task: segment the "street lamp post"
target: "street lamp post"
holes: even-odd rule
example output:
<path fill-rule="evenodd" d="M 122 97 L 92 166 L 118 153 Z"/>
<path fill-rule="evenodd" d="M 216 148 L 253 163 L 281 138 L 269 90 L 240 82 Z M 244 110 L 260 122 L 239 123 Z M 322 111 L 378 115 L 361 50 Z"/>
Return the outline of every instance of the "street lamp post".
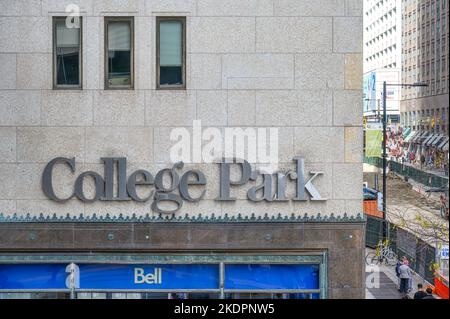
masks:
<path fill-rule="evenodd" d="M 387 128 L 387 86 L 413 87 L 425 87 L 429 85 L 423 82 L 419 82 L 412 84 L 388 83 L 384 80 L 383 85 L 382 97 L 383 101 L 383 109 L 382 124 L 383 128 L 382 151 L 382 160 L 383 178 L 382 182 L 383 186 L 382 197 L 382 204 L 383 230 L 383 239 L 388 239 L 388 230 L 386 220 L 387 207 L 386 202 L 387 186 L 387 178 L 386 174 L 387 166 L 387 154 L 386 150 Z"/>
<path fill-rule="evenodd" d="M 387 84 L 385 80 L 383 83 L 383 92 L 382 90 L 383 98 L 383 108 L 382 125 L 383 129 L 382 150 L 382 158 L 383 178 L 382 182 L 383 186 L 382 195 L 382 204 L 383 212 L 382 210 L 383 224 L 383 239 L 388 238 L 388 232 L 386 220 L 386 192 L 387 176 L 386 172 L 387 168 L 387 155 L 386 150 L 387 128 L 387 105 L 386 98 Z"/>

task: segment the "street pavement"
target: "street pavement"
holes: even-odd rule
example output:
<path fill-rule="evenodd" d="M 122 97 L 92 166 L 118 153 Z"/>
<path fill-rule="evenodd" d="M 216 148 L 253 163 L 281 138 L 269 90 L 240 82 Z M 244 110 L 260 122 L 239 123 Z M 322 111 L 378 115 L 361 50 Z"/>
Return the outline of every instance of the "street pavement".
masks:
<path fill-rule="evenodd" d="M 420 211 L 427 217 L 442 221 L 445 221 L 440 215 L 440 205 L 438 193 L 427 193 L 432 196 L 427 197 L 413 189 L 413 186 L 409 183 L 405 181 L 401 177 L 394 174 L 389 174 L 387 180 L 387 203 L 388 215 L 390 210 L 400 209 L 405 210 L 411 210 L 411 213 Z M 365 164 L 369 168 L 365 168 L 364 181 L 369 183 L 369 187 L 374 187 L 373 177 L 374 179 L 374 173 L 379 171 L 379 169 L 373 166 Z M 379 173 L 379 186 L 381 191 L 382 185 L 382 177 Z M 411 183 L 419 185 L 418 184 L 411 180 Z"/>
<path fill-rule="evenodd" d="M 390 176 L 387 180 L 387 205 L 388 213 L 394 209 L 411 210 L 411 213 L 416 212 L 420 212 L 425 215 L 425 216 L 437 221 L 445 221 L 440 215 L 440 202 L 435 198 L 428 198 L 414 190 L 410 184 L 397 176 L 390 175 Z"/>
<path fill-rule="evenodd" d="M 418 215 L 436 224 L 441 225 L 448 235 L 449 222 L 440 216 L 440 204 L 435 195 L 428 197 L 415 191 L 410 183 L 406 182 L 400 177 L 389 173 L 387 181 L 387 219 L 392 222 L 398 224 L 399 219 L 405 221 L 410 225 L 414 225 Z M 398 279 L 395 273 L 395 266 L 380 265 L 378 269 L 379 271 L 379 287 L 371 287 L 366 280 L 366 299 L 401 299 L 402 295 L 398 291 Z M 416 291 L 418 283 L 422 283 L 425 288 L 430 284 L 418 275 L 414 273 L 411 292 L 409 294 L 411 298 Z M 423 234 L 429 234 L 422 229 L 414 231 L 414 227 L 409 227 L 408 230 L 413 232 L 433 246 L 436 246 L 436 240 L 432 240 L 432 236 L 429 238 L 423 238 Z M 371 275 L 372 269 L 366 265 L 366 278 Z M 371 184 L 371 180 L 372 174 L 365 175 L 365 180 Z M 366 253 L 372 250 L 367 248 Z"/>
<path fill-rule="evenodd" d="M 436 238 L 434 230 L 439 229 L 441 233 L 448 234 L 449 230 L 449 221 L 441 217 L 440 210 L 440 205 L 438 193 L 427 193 L 427 195 L 422 194 L 413 189 L 412 184 L 419 185 L 411 180 L 411 184 L 407 182 L 401 177 L 394 174 L 389 174 L 387 180 L 387 214 L 386 218 L 391 222 L 398 225 L 403 224 L 402 228 L 415 233 L 419 237 L 434 247 L 436 244 Z M 432 229 L 424 230 L 421 225 L 422 223 L 417 220 L 418 215 L 435 227 Z M 371 188 L 373 184 L 374 173 L 366 171 L 364 175 L 364 181 L 368 182 Z M 380 178 L 380 188 L 381 186 L 381 176 Z"/>
<path fill-rule="evenodd" d="M 403 295 L 398 291 L 399 286 L 398 279 L 395 273 L 395 266 L 381 265 L 378 266 L 379 274 L 379 285 L 371 287 L 370 283 L 373 282 L 372 277 L 374 269 L 366 265 L 366 299 L 402 299 Z M 411 286 L 412 288 L 408 295 L 413 298 L 414 294 L 417 290 L 417 284 L 422 283 L 425 289 L 430 284 L 422 278 L 417 274 L 413 272 L 412 284 Z M 366 254 L 375 250 L 368 248 L 366 250 Z"/>
<path fill-rule="evenodd" d="M 404 181 L 402 178 L 391 174 L 387 180 L 387 220 L 403 228 L 414 233 L 420 238 L 433 246 L 443 244 L 448 244 L 448 236 L 443 235 L 449 233 L 449 221 L 443 218 L 440 213 L 440 202 L 434 197 L 428 197 L 414 190 L 410 183 Z M 426 228 L 422 226 L 426 224 L 433 226 Z M 423 218 L 422 222 L 418 221 L 418 217 Z M 446 242 L 442 241 L 446 236 Z"/>

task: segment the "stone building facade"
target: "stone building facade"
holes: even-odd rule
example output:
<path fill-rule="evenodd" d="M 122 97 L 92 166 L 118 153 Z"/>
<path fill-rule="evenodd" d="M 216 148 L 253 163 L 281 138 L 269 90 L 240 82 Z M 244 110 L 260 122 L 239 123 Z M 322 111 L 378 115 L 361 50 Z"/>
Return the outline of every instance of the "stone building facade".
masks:
<path fill-rule="evenodd" d="M 411 88 L 405 90 L 402 99 L 403 125 L 414 130 L 427 130 L 439 133 L 448 133 L 448 111 L 449 73 L 448 69 L 449 57 L 449 45 L 448 41 L 449 33 L 448 23 L 449 19 L 449 5 L 447 1 L 440 1 L 431 0 L 427 1 L 406 1 L 403 5 L 403 21 L 404 29 L 402 78 L 404 83 L 426 82 L 429 86 L 417 89 Z"/>
<path fill-rule="evenodd" d="M 400 106 L 402 126 L 415 134 L 410 134 L 407 156 L 411 158 L 412 163 L 419 166 L 422 155 L 431 170 L 438 170 L 447 175 L 448 167 L 449 129 L 448 125 L 449 117 L 449 89 L 450 85 L 449 68 L 449 1 L 431 0 L 409 0 L 404 2 L 402 6 L 403 10 L 402 77 L 402 83 L 426 82 L 427 86 L 418 88 L 410 87 L 403 90 Z"/>
<path fill-rule="evenodd" d="M 321 298 L 362 298 L 364 294 L 364 217 L 362 211 L 362 93 L 362 6 L 359 0 L 248 0 L 168 0 L 103 1 L 83 0 L 0 0 L 0 210 L 0 263 L 6 264 L 27 259 L 22 252 L 30 251 L 41 260 L 58 260 L 68 262 L 111 259 L 132 256 L 137 260 L 179 253 L 189 256 L 200 254 L 234 255 L 237 261 L 247 255 L 276 260 L 278 255 L 321 259 Z M 247 191 L 257 180 L 231 187 L 235 201 L 217 201 L 221 183 L 220 166 L 216 163 L 186 163 L 181 171 L 196 169 L 204 173 L 206 180 L 204 197 L 199 201 L 184 201 L 182 207 L 172 214 L 154 212 L 152 201 L 118 200 L 82 201 L 74 196 L 63 202 L 52 200 L 43 190 L 43 172 L 49 162 L 57 157 L 75 158 L 74 173 L 67 163 L 55 166 L 51 180 L 58 198 L 71 197 L 76 179 L 82 172 L 93 171 L 105 178 L 103 158 L 126 158 L 127 178 L 136 169 L 146 169 L 154 175 L 163 169 L 172 167 L 170 134 L 178 127 L 192 133 L 196 119 L 205 128 L 277 128 L 279 165 L 281 169 L 295 169 L 294 156 L 304 157 L 306 180 L 315 172 L 322 172 L 312 181 L 323 199 L 315 202 L 307 188 L 307 201 L 249 201 Z M 78 89 L 54 88 L 54 16 L 66 17 L 69 4 L 76 4 L 81 16 L 81 84 Z M 132 65 L 133 85 L 127 89 L 112 90 L 105 87 L 105 21 L 106 17 L 132 17 Z M 158 88 L 157 21 L 159 17 L 181 17 L 185 19 L 184 61 L 185 73 L 184 87 L 168 90 Z M 92 181 L 87 179 L 83 189 L 89 199 L 96 195 Z M 292 199 L 295 195 L 295 182 L 286 190 Z M 231 174 L 235 179 L 240 173 L 234 165 Z"/>

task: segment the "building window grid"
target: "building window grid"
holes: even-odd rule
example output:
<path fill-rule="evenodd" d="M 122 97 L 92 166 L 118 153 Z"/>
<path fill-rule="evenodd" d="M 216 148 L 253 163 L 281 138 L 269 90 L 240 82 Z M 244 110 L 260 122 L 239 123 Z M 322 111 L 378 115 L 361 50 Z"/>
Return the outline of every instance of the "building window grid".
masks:
<path fill-rule="evenodd" d="M 446 28 L 446 13 L 442 12 L 442 17 L 438 17 L 436 21 L 436 25 L 432 22 L 431 26 L 432 34 L 436 28 L 436 35 L 438 36 L 442 35 L 442 43 L 437 42 L 436 45 L 437 54 L 441 55 L 440 54 L 439 49 L 442 53 L 442 63 L 437 62 L 436 67 L 437 72 L 439 77 L 439 70 L 445 71 L 446 69 L 445 57 L 446 47 L 446 34 L 442 33 Z M 429 56 L 434 55 L 434 43 L 431 43 L 431 53 L 430 50 L 430 44 L 427 40 L 426 48 L 427 50 L 426 52 L 423 50 L 424 46 L 422 44 L 422 57 L 425 58 L 425 53 Z M 372 60 L 376 57 L 381 55 L 382 56 L 386 53 L 393 51 L 395 47 L 391 46 L 381 51 L 375 53 L 366 60 Z M 395 30 L 395 26 L 381 33 L 375 38 L 369 41 L 369 43 L 376 40 L 380 41 L 380 34 L 382 38 L 383 36 L 388 34 L 392 34 L 393 30 Z M 82 86 L 82 65 L 81 61 L 82 57 L 82 54 L 80 54 L 80 77 L 79 84 L 72 87 L 80 89 Z M 409 49 L 407 54 L 406 61 L 407 63 L 411 63 L 412 60 L 411 55 L 411 49 Z M 441 87 L 440 82 L 436 82 L 436 86 L 431 88 L 431 92 L 435 90 L 440 91 Z M 54 79 L 54 88 L 70 88 L 70 86 L 58 85 Z M 82 26 L 80 32 L 80 52 L 82 52 Z M 409 30 L 407 37 L 411 42 L 411 38 L 417 38 L 411 36 L 411 30 Z M 428 76 L 430 73 L 428 62 L 425 69 Z M 442 85 L 443 91 L 447 91 L 448 85 Z M 131 77 L 134 78 L 134 71 L 134 66 L 131 71 Z M 394 63 L 386 64 L 386 66 L 393 66 L 397 63 L 393 62 Z M 426 32 L 429 38 L 429 28 L 425 28 Z M 413 53 L 415 50 L 419 56 L 421 50 L 417 50 L 413 49 Z M 388 15 L 392 15 L 392 11 L 388 11 Z M 183 74 L 185 72 L 185 65 L 183 65 Z M 55 20 L 64 17 L 54 17 Z M 132 83 L 129 88 L 133 88 L 133 79 Z M 412 20 L 409 13 L 408 20 Z M 422 29 L 424 29 L 426 25 L 422 24 Z M 444 76 L 442 83 L 446 83 Z M 443 9 L 445 6 L 445 2 L 442 3 Z M 414 18 L 416 13 L 414 10 L 413 15 Z M 427 25 L 430 25 L 430 21 L 427 21 Z M 185 81 L 185 74 L 183 75 L 184 83 Z M 104 88 L 110 88 L 107 84 Z M 109 19 L 111 17 L 105 17 L 105 19 Z M 133 17 L 126 17 L 132 19 L 133 21 Z M 426 10 L 429 10 L 428 5 Z M 176 17 L 179 18 L 186 18 L 184 17 Z M 420 6 L 419 8 L 418 12 L 420 12 Z M 173 18 L 172 16 L 167 18 Z M 184 84 L 181 87 L 185 86 L 185 83 Z M 372 23 L 370 27 L 372 28 Z M 134 38 L 134 35 L 131 36 Z M 185 51 L 185 48 L 182 49 Z M 107 65 L 104 66 L 107 68 Z M 410 70 L 410 67 L 407 69 Z M 424 40 L 422 37 L 422 41 Z M 429 91 L 430 89 L 426 90 Z M 133 54 L 132 57 L 133 60 Z M 54 65 L 55 68 L 55 62 Z"/>

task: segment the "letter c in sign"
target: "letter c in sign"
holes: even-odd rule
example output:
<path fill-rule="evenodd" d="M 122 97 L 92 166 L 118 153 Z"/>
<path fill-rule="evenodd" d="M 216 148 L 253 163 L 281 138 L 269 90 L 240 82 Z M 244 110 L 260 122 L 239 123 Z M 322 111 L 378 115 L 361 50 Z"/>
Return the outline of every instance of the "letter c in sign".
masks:
<path fill-rule="evenodd" d="M 57 157 L 49 162 L 46 166 L 43 172 L 42 179 L 42 188 L 45 195 L 49 198 L 55 201 L 60 202 L 64 202 L 70 199 L 74 196 L 74 192 L 68 198 L 62 199 L 57 197 L 54 191 L 52 181 L 52 174 L 54 165 L 58 163 L 62 163 L 67 164 L 70 168 L 72 173 L 76 172 L 75 171 L 75 158 L 71 158 Z"/>

